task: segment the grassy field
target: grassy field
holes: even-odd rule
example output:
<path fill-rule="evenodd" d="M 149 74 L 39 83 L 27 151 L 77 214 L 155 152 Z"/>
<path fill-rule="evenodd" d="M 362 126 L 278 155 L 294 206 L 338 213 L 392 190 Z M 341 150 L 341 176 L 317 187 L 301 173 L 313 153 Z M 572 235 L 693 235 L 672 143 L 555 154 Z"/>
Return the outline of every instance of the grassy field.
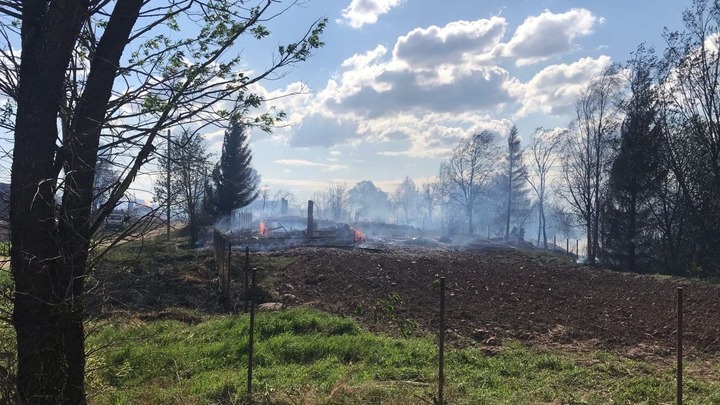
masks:
<path fill-rule="evenodd" d="M 256 328 L 256 350 L 254 380 L 255 402 L 265 404 L 399 404 L 436 403 L 436 347 L 433 338 L 394 338 L 367 333 L 350 320 L 307 309 L 292 309 L 287 311 L 258 314 Z M 171 317 L 194 321 L 169 320 L 141 321 L 137 319 L 116 319 L 97 325 L 99 331 L 89 338 L 88 377 L 90 404 L 241 404 L 245 399 L 248 338 L 248 316 L 206 316 L 179 311 Z M 446 358 L 447 402 L 453 404 L 655 404 L 674 403 L 674 371 L 671 366 L 628 360 L 606 352 L 568 353 L 531 349 L 512 342 L 491 352 L 482 347 L 449 350 Z M 720 382 L 712 378 L 720 369 L 705 370 L 686 377 L 686 404 L 720 404 Z M 689 369 L 704 367 L 699 361 L 688 365 Z"/>
<path fill-rule="evenodd" d="M 353 320 L 306 308 L 292 308 L 285 311 L 257 313 L 255 337 L 254 401 L 259 404 L 437 404 L 437 350 L 435 338 L 417 331 L 412 337 L 402 338 L 369 333 Z M 87 322 L 87 383 L 90 404 L 243 404 L 246 400 L 249 319 L 247 315 L 223 315 L 170 307 L 150 317 L 147 313 L 128 311 Z M 671 359 L 647 358 L 643 360 L 632 360 L 613 352 L 550 349 L 524 346 L 505 339 L 500 347 L 479 346 L 446 349 L 446 404 L 670 404 L 675 402 L 675 371 Z M 107 260 L 119 269 L 157 268 L 161 263 L 182 272 L 209 260 L 208 251 L 192 254 L 158 242 L 142 246 L 126 245 L 109 254 Z M 685 404 L 720 404 L 720 363 L 717 358 L 686 359 Z M 0 352 L 13 352 L 13 329 L 3 323 L 0 327 Z M 257 264 L 269 269 L 282 268 L 294 259 L 273 256 Z M 8 294 L 12 282 L 7 272 L 0 272 L 0 285 Z M 12 393 L 0 378 L 0 398 Z M 0 310 L 10 309 L 6 301 Z M 2 360 L 0 366 L 13 369 Z"/>

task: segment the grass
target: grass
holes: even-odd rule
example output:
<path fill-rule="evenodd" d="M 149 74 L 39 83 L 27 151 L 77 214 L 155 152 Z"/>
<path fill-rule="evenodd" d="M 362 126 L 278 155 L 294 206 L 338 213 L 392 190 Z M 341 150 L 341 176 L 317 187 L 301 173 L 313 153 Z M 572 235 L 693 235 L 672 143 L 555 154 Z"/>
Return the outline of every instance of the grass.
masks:
<path fill-rule="evenodd" d="M 256 402 L 264 404 L 397 404 L 432 403 L 436 390 L 436 348 L 432 337 L 401 339 L 370 334 L 350 320 L 307 309 L 293 309 L 287 311 L 257 314 L 254 386 Z M 244 316 L 214 316 L 193 325 L 168 319 L 145 322 L 129 319 L 107 322 L 88 342 L 88 347 L 103 347 L 88 358 L 88 383 L 91 404 L 242 404 L 246 388 L 248 317 Z M 511 342 L 493 355 L 482 348 L 451 349 L 446 356 L 446 399 L 450 404 L 662 404 L 674 402 L 675 382 L 672 367 L 629 360 L 607 352 L 565 353 L 532 349 Z M 686 404 L 720 404 L 720 381 L 700 376 L 686 376 Z"/>

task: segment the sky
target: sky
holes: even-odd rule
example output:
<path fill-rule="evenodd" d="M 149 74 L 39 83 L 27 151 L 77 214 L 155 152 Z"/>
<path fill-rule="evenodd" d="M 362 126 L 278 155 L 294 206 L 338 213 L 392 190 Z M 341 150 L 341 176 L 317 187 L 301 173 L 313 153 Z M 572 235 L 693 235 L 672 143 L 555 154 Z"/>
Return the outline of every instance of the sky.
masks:
<path fill-rule="evenodd" d="M 625 63 L 640 43 L 664 50 L 663 29 L 678 30 L 682 25 L 682 11 L 690 5 L 690 0 L 575 1 L 553 0 L 448 0 L 441 2 L 426 0 L 308 0 L 267 24 L 272 34 L 265 42 L 279 44 L 305 30 L 316 18 L 327 17 L 330 22 L 322 38 L 326 45 L 282 78 L 261 84 L 266 96 L 275 100 L 271 104 L 287 113 L 286 124 L 269 135 L 253 129 L 251 136 L 253 164 L 271 191 L 291 190 L 299 203 L 334 183 L 344 183 L 351 187 L 358 181 L 369 180 L 389 192 L 407 175 L 420 184 L 436 175 L 440 165 L 461 139 L 483 130 L 493 131 L 502 145 L 512 124 L 516 124 L 526 144 L 536 127 L 565 127 L 571 120 L 574 100 L 590 78 L 612 63 Z M 242 44 L 248 66 L 261 61 L 265 44 Z M 220 151 L 222 130 L 206 135 L 213 151 Z M 286 97 L 280 96 L 298 92 L 302 94 Z"/>
<path fill-rule="evenodd" d="M 298 0 L 296 5 L 265 24 L 272 34 L 260 41 L 249 36 L 241 38 L 233 51 L 241 55 L 246 70 L 259 71 L 268 65 L 278 45 L 298 40 L 317 19 L 328 18 L 328 25 L 322 37 L 325 44 L 306 61 L 252 89 L 269 100 L 265 106 L 284 111 L 288 117 L 271 135 L 252 128 L 250 142 L 253 153 L 253 165 L 272 195 L 282 190 L 294 193 L 294 204 L 301 204 L 333 183 L 350 186 L 367 179 L 389 193 L 408 175 L 419 185 L 435 177 L 442 162 L 462 139 L 484 130 L 493 131 L 497 143 L 503 146 L 511 126 L 515 123 L 526 146 L 535 129 L 566 127 L 572 118 L 573 105 L 585 83 L 612 63 L 625 63 L 639 44 L 645 43 L 661 52 L 664 48 L 663 29 L 681 30 L 683 10 L 691 5 L 691 0 L 624 0 L 586 1 L 554 0 L 313 0 Z M 131 191 L 138 198 L 152 201 L 152 176 L 139 176 Z M 215 129 L 205 134 L 211 152 L 219 158 L 224 129 Z M 292 0 L 283 0 L 280 5 L 292 4 Z"/>

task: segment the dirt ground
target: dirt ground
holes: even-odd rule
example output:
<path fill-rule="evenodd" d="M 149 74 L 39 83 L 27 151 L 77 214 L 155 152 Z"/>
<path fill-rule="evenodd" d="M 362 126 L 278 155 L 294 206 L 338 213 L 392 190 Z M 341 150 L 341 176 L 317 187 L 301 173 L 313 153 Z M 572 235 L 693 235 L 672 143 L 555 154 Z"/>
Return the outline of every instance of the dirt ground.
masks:
<path fill-rule="evenodd" d="M 616 272 L 579 265 L 559 254 L 521 251 L 507 247 L 478 246 L 463 251 L 417 248 L 371 250 L 363 249 L 325 249 L 297 250 L 290 253 L 297 259 L 278 276 L 278 292 L 298 304 L 314 306 L 335 313 L 355 317 L 371 329 L 395 328 L 408 330 L 414 324 L 426 330 L 436 330 L 439 318 L 438 276 L 444 277 L 446 285 L 446 324 L 453 338 L 460 343 L 476 341 L 489 345 L 500 344 L 503 339 L 512 338 L 532 344 L 614 348 L 630 353 L 667 355 L 673 352 L 677 342 L 676 287 L 684 286 L 684 344 L 693 351 L 716 352 L 720 349 L 720 288 L 708 283 Z"/>
<path fill-rule="evenodd" d="M 622 273 L 579 265 L 565 255 L 534 251 L 523 251 L 508 247 L 483 245 L 457 250 L 415 240 L 399 244 L 386 243 L 381 247 L 351 248 L 297 248 L 285 251 L 252 254 L 253 263 L 277 263 L 271 274 L 264 274 L 266 290 L 261 301 L 279 301 L 287 306 L 304 305 L 355 318 L 371 330 L 395 333 L 427 333 L 437 329 L 439 318 L 439 276 L 445 277 L 446 287 L 446 322 L 450 342 L 461 345 L 479 343 L 490 347 L 500 345 L 505 339 L 516 339 L 532 345 L 564 346 L 591 350 L 595 348 L 618 349 L 627 354 L 670 356 L 674 351 L 677 337 L 676 288 L 684 285 L 685 343 L 688 353 L 717 353 L 720 349 L 720 287 L 706 282 Z M 169 262 L 167 257 L 118 270 L 98 270 L 94 277 L 95 287 L 88 306 L 98 314 L 122 311 L 139 311 L 147 316 L 163 316 L 171 308 L 190 308 L 219 314 L 225 310 L 218 293 L 216 275 L 208 252 L 196 251 L 178 262 Z M 241 310 L 242 284 L 239 279 L 234 282 L 232 309 Z"/>

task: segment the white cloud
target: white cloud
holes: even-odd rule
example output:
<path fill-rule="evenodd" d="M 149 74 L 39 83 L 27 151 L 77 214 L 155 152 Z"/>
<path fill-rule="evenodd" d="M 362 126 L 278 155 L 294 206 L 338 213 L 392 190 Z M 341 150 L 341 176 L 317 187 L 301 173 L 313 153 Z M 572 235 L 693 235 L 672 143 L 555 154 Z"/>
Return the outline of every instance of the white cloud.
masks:
<path fill-rule="evenodd" d="M 344 170 L 350 168 L 346 165 L 334 164 L 319 163 L 306 160 L 298 159 L 281 159 L 274 162 L 281 165 L 289 166 L 302 167 L 308 167 L 319 168 L 324 171 L 334 172 L 335 171 Z"/>
<path fill-rule="evenodd" d="M 489 19 L 481 19 L 473 21 L 462 21 L 452 22 L 443 27 L 433 26 L 426 28 L 417 28 L 398 38 L 393 51 L 393 57 L 406 63 L 414 69 L 423 68 L 434 68 L 441 65 L 461 63 L 476 55 L 486 53 L 498 45 L 505 33 L 506 23 L 505 19 L 500 17 L 493 17 Z"/>
<path fill-rule="evenodd" d="M 591 34 L 596 24 L 601 24 L 604 20 L 595 16 L 589 11 L 585 9 L 572 9 L 564 13 L 556 14 L 547 10 L 538 16 L 530 16 L 517 28 L 512 38 L 508 43 L 500 45 L 496 51 L 501 56 L 514 59 L 518 66 L 533 64 L 547 59 L 553 56 L 564 54 L 577 50 L 578 46 L 574 41 L 577 37 Z"/>
<path fill-rule="evenodd" d="M 472 21 L 456 21 L 445 25 L 413 29 L 398 38 L 390 51 L 382 45 L 348 57 L 324 87 L 312 95 L 304 95 L 280 107 L 289 113 L 290 121 L 299 124 L 278 132 L 289 146 L 305 148 L 373 143 L 379 155 L 425 158 L 443 158 L 464 137 L 486 129 L 496 132 L 500 141 L 511 124 L 509 119 L 535 113 L 558 115 L 569 111 L 581 89 L 593 75 L 609 65 L 610 57 L 584 58 L 572 63 L 547 66 L 527 82 L 522 82 L 509 71 L 510 67 L 499 63 L 510 61 L 518 65 L 541 62 L 555 56 L 576 51 L 576 38 L 589 34 L 603 20 L 584 9 L 573 9 L 564 13 L 555 14 L 549 11 L 525 19 L 507 42 L 502 41 L 508 25 L 505 17 L 498 16 Z M 337 157 L 331 154 L 326 161 L 333 163 Z"/>
<path fill-rule="evenodd" d="M 547 66 L 535 75 L 528 83 L 518 85 L 512 91 L 522 98 L 522 106 L 516 115 L 520 116 L 537 112 L 554 115 L 564 114 L 569 112 L 585 86 L 589 83 L 591 79 L 609 66 L 612 62 L 609 56 L 603 55 L 595 59 L 587 57 L 570 64 L 559 64 Z"/>
<path fill-rule="evenodd" d="M 360 28 L 366 24 L 372 24 L 376 23 L 380 15 L 388 13 L 391 9 L 400 5 L 403 0 L 352 0 L 349 6 L 342 11 L 344 21 L 354 28 Z"/>

